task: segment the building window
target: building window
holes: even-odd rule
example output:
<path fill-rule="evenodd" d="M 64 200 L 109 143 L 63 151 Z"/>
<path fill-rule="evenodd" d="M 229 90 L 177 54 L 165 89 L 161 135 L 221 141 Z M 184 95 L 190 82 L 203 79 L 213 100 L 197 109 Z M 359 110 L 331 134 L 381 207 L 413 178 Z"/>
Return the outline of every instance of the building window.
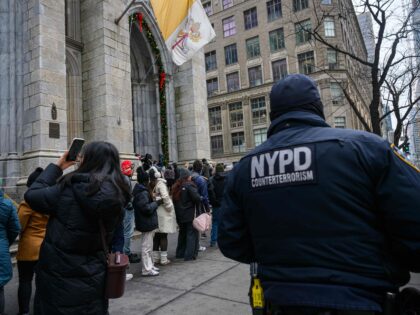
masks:
<path fill-rule="evenodd" d="M 279 60 L 275 61 L 272 63 L 273 79 L 274 82 L 278 81 L 284 78 L 288 74 L 287 69 L 287 64 L 286 59 L 281 59 L 283 60 Z"/>
<path fill-rule="evenodd" d="M 331 5 L 332 4 L 332 0 L 321 0 L 321 4 L 326 5 Z"/>
<path fill-rule="evenodd" d="M 324 25 L 325 35 L 327 37 L 335 37 L 335 27 L 334 18 L 332 17 L 326 17 L 324 21 Z"/>
<path fill-rule="evenodd" d="M 270 44 L 270 48 L 271 52 L 274 52 L 279 50 L 285 47 L 284 34 L 283 28 L 281 28 L 270 32 L 269 35 Z"/>
<path fill-rule="evenodd" d="M 245 152 L 245 145 L 244 132 L 238 132 L 236 133 L 232 133 L 232 151 L 235 153 Z"/>
<path fill-rule="evenodd" d="M 310 20 L 306 20 L 295 24 L 296 39 L 296 43 L 297 45 L 302 44 L 308 42 L 311 38 L 312 25 Z"/>
<path fill-rule="evenodd" d="M 243 115 L 242 104 L 241 102 L 237 102 L 235 103 L 229 104 L 230 127 L 235 128 L 236 128 L 244 126 L 243 125 Z"/>
<path fill-rule="evenodd" d="M 212 6 L 211 1 L 206 1 L 208 2 L 203 2 L 203 7 L 207 15 L 210 16 L 212 13 Z"/>
<path fill-rule="evenodd" d="M 243 125 L 243 115 L 242 104 L 241 102 L 237 102 L 235 103 L 229 104 L 230 125 L 232 127 L 230 128 L 235 128 L 242 127 Z"/>
<path fill-rule="evenodd" d="M 223 0 L 223 9 L 226 9 L 233 6 L 233 0 Z"/>
<path fill-rule="evenodd" d="M 256 124 L 260 124 L 264 123 L 265 124 L 267 120 L 267 113 L 266 108 L 265 97 L 260 97 L 255 99 L 251 99 L 252 120 L 254 125 Z"/>
<path fill-rule="evenodd" d="M 337 58 L 337 53 L 334 49 L 328 48 L 327 51 L 327 58 L 328 66 L 329 70 L 333 70 L 337 68 L 338 67 Z"/>
<path fill-rule="evenodd" d="M 209 71 L 217 69 L 217 62 L 216 55 L 216 51 L 212 51 L 205 54 L 205 61 L 206 71 Z"/>
<path fill-rule="evenodd" d="M 239 72 L 235 72 L 226 75 L 227 87 L 227 91 L 229 92 L 233 92 L 239 90 L 240 88 Z"/>
<path fill-rule="evenodd" d="M 250 59 L 260 56 L 260 47 L 259 38 L 258 36 L 247 40 L 246 39 L 247 58 Z"/>
<path fill-rule="evenodd" d="M 281 1 L 282 0 L 271 0 L 266 3 L 267 7 L 267 10 L 268 22 L 270 22 L 280 18 L 282 16 Z"/>
<path fill-rule="evenodd" d="M 217 135 L 219 136 L 211 136 L 211 151 L 212 155 L 219 155 L 223 154 L 224 150 L 223 149 L 223 136 L 221 135 Z"/>
<path fill-rule="evenodd" d="M 306 75 L 311 73 L 315 71 L 315 65 L 314 52 L 312 51 L 304 53 L 301 54 L 298 54 L 299 72 Z"/>
<path fill-rule="evenodd" d="M 236 27 L 234 15 L 230 17 L 223 20 L 223 27 L 224 37 L 228 37 L 236 34 Z"/>
<path fill-rule="evenodd" d="M 346 128 L 346 118 L 341 116 L 337 117 L 335 117 L 334 120 L 334 127 L 337 128 Z"/>
<path fill-rule="evenodd" d="M 236 44 L 232 44 L 232 45 L 227 46 L 223 49 L 225 49 L 225 63 L 226 65 L 230 65 L 238 62 L 238 59 L 237 48 Z"/>
<path fill-rule="evenodd" d="M 262 128 L 260 129 L 255 129 L 254 132 L 254 140 L 255 146 L 258 146 L 267 140 L 267 130 L 266 128 Z"/>
<path fill-rule="evenodd" d="M 249 81 L 250 86 L 252 87 L 257 86 L 262 84 L 262 70 L 261 66 L 257 66 L 248 69 Z"/>
<path fill-rule="evenodd" d="M 221 107 L 219 106 L 220 107 L 216 107 L 209 109 L 209 119 L 210 131 L 218 131 L 222 130 L 222 122 L 221 111 Z"/>
<path fill-rule="evenodd" d="M 330 86 L 330 87 L 331 98 L 333 105 L 339 105 L 342 103 L 343 97 L 343 92 L 341 87 L 339 83 L 335 82 L 332 82 Z"/>
<path fill-rule="evenodd" d="M 293 0 L 293 8 L 294 12 L 296 12 L 305 9 L 309 7 L 309 0 Z"/>
<path fill-rule="evenodd" d="M 216 78 L 211 79 L 207 80 L 207 93 L 208 97 L 215 95 L 218 90 L 218 79 Z"/>
<path fill-rule="evenodd" d="M 257 10 L 255 7 L 248 10 L 244 11 L 244 18 L 245 30 L 247 30 L 255 27 L 258 26 Z"/>

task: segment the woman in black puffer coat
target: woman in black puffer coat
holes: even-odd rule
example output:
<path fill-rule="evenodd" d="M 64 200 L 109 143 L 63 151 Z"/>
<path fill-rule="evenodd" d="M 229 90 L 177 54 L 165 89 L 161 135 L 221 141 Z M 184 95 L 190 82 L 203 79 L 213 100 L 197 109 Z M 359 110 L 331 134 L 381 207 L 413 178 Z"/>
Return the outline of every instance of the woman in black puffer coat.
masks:
<path fill-rule="evenodd" d="M 137 178 L 138 184 L 135 185 L 133 192 L 133 203 L 135 218 L 135 223 L 136 229 L 142 233 L 140 237 L 141 246 L 142 250 L 141 254 L 142 270 L 142 276 L 159 276 L 159 269 L 155 267 L 152 257 L 153 239 L 155 232 L 158 228 L 158 221 L 157 210 L 159 206 L 163 202 L 162 199 L 154 201 L 148 187 L 150 179 L 148 172 L 146 172 L 142 166 L 137 169 Z"/>
<path fill-rule="evenodd" d="M 193 227 L 192 223 L 196 215 L 195 210 L 200 207 L 201 201 L 201 197 L 197 190 L 196 185 L 192 182 L 190 173 L 187 169 L 181 168 L 179 170 L 180 176 L 173 188 L 173 200 L 174 202 L 177 221 L 179 228 L 178 242 L 176 252 L 176 258 L 182 258 L 186 261 L 197 259 L 199 244 L 199 232 Z"/>
<path fill-rule="evenodd" d="M 123 214 L 123 209 L 130 197 L 130 190 L 120 170 L 119 154 L 117 150 L 112 144 L 104 142 L 93 142 L 85 146 L 82 154 L 80 168 L 62 177 L 63 171 L 75 163 L 66 161 L 67 151 L 56 164 L 50 164 L 31 186 L 25 195 L 25 200 L 33 210 L 50 215 L 45 239 L 41 247 L 39 259 L 36 269 L 35 315 L 102 315 L 107 314 L 108 302 L 104 296 L 106 269 L 106 257 L 102 242 L 100 230 L 100 224 L 102 220 L 106 233 L 106 241 L 110 244 L 114 230 L 121 221 Z"/>

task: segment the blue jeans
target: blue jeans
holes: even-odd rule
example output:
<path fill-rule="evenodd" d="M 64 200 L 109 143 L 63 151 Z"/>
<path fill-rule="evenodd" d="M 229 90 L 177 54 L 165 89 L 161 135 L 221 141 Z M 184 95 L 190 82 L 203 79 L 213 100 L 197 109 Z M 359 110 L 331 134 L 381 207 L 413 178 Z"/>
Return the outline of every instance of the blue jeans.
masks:
<path fill-rule="evenodd" d="M 112 246 L 111 250 L 113 253 L 118 252 L 123 253 L 124 251 L 124 240 L 125 242 L 124 235 L 124 223 L 122 220 L 117 226 L 115 229 L 113 238 L 112 242 Z"/>
<path fill-rule="evenodd" d="M 212 213 L 212 225 L 211 236 L 211 240 L 210 244 L 215 245 L 217 241 L 218 227 L 219 221 L 220 209 L 219 207 L 217 208 L 213 208 Z"/>
<path fill-rule="evenodd" d="M 129 255 L 131 254 L 130 246 L 131 244 L 131 238 L 133 234 L 134 230 L 134 210 L 126 210 L 125 208 L 124 223 L 124 249 L 123 247 L 124 254 Z"/>

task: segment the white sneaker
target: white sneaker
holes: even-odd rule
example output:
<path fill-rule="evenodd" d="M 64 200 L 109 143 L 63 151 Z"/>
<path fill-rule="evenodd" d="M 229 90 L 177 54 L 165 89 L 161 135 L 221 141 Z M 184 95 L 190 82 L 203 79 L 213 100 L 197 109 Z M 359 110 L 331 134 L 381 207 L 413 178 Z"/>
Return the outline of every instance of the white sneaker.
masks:
<path fill-rule="evenodd" d="M 158 276 L 159 274 L 159 272 L 152 269 L 151 271 L 147 272 L 148 271 L 142 272 L 142 276 L 145 277 L 154 276 Z"/>
<path fill-rule="evenodd" d="M 126 276 L 126 281 L 128 281 L 132 279 L 133 278 L 133 274 L 127 273 Z"/>
<path fill-rule="evenodd" d="M 204 252 L 206 249 L 206 247 L 202 246 L 200 246 L 199 249 L 200 252 Z"/>
<path fill-rule="evenodd" d="M 158 272 L 161 270 L 157 267 L 153 266 L 153 268 L 152 269 Z"/>

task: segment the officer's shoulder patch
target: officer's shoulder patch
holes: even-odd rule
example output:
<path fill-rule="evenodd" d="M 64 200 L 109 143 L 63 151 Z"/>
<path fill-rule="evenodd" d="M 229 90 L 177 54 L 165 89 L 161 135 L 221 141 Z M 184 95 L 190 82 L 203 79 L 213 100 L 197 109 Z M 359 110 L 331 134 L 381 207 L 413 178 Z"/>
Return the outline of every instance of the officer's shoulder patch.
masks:
<path fill-rule="evenodd" d="M 420 170 L 417 166 L 407 159 L 403 152 L 396 146 L 393 144 L 391 144 L 391 147 L 394 154 L 401 160 L 409 166 L 414 169 L 418 172 L 420 172 Z"/>
<path fill-rule="evenodd" d="M 259 153 L 251 157 L 250 166 L 250 182 L 252 190 L 283 186 L 309 184 L 316 183 L 317 178 L 315 160 L 315 146 L 310 144 L 281 148 L 266 152 Z"/>

